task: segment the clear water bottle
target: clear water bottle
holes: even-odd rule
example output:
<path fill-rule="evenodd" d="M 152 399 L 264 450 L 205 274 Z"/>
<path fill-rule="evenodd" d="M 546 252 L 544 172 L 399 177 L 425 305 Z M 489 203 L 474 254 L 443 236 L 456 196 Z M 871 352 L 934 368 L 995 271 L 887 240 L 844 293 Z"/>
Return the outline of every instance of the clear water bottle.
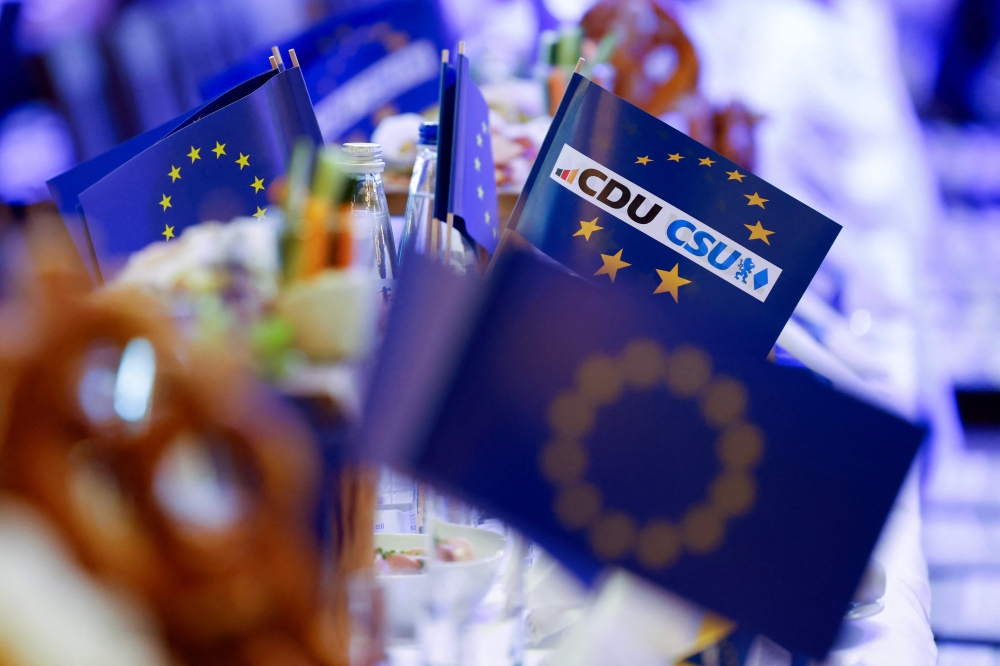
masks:
<path fill-rule="evenodd" d="M 397 254 L 382 177 L 385 164 L 382 158 L 382 149 L 380 145 L 371 143 L 345 143 L 342 148 L 341 158 L 343 168 L 352 181 L 349 194 L 351 201 L 351 231 L 353 238 L 352 267 L 368 271 L 376 283 L 375 288 L 385 307 L 389 304 L 397 273 Z"/>
<path fill-rule="evenodd" d="M 408 251 L 431 255 L 451 265 L 456 272 L 463 273 L 476 268 L 477 256 L 473 244 L 455 228 L 449 229 L 446 220 L 439 220 L 434 224 L 434 201 L 437 176 L 437 139 L 438 125 L 434 123 L 423 123 L 420 128 L 416 159 L 411 178 L 400 248 L 400 261 Z"/>

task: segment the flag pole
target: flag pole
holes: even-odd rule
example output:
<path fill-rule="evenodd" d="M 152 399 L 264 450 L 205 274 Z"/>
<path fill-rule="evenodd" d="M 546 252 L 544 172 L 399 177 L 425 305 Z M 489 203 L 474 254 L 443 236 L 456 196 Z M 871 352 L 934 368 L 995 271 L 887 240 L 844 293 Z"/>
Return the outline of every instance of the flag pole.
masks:
<path fill-rule="evenodd" d="M 451 260 L 451 254 L 452 234 L 454 226 L 454 214 L 449 212 L 447 215 L 447 234 L 445 242 L 445 264 L 450 266 Z"/>
<path fill-rule="evenodd" d="M 438 258 L 438 239 L 439 231 L 438 229 L 440 221 L 436 218 L 432 218 L 431 237 L 431 246 L 433 253 L 433 259 L 435 262 Z"/>
<path fill-rule="evenodd" d="M 585 63 L 585 59 L 580 56 L 574 70 L 574 74 L 580 74 Z"/>
<path fill-rule="evenodd" d="M 272 53 L 277 65 L 278 71 L 284 71 L 285 67 L 279 48 L 276 46 L 272 46 Z"/>
<path fill-rule="evenodd" d="M 291 64 L 293 68 L 299 68 L 299 63 L 295 49 L 289 49 L 289 55 Z"/>
<path fill-rule="evenodd" d="M 465 42 L 463 41 L 459 41 L 458 46 L 458 54 L 460 55 L 464 55 L 465 53 Z"/>
<path fill-rule="evenodd" d="M 271 65 L 272 70 L 278 69 L 277 61 L 275 59 L 273 55 L 272 55 L 270 56 L 269 57 L 269 61 Z"/>

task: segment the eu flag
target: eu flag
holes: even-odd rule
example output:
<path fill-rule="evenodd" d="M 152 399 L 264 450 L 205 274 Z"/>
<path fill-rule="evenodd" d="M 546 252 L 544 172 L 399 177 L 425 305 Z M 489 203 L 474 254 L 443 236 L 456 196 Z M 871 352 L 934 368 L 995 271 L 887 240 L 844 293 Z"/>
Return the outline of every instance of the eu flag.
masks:
<path fill-rule="evenodd" d="M 93 253 L 101 273 L 108 275 L 130 254 L 157 240 L 171 240 L 192 224 L 209 220 L 226 221 L 238 216 L 266 217 L 268 204 L 265 188 L 277 177 L 283 175 L 295 141 L 304 136 L 317 143 L 322 140 L 300 71 L 295 68 L 282 71 L 274 70 L 258 76 L 194 112 L 139 137 L 49 182 L 64 208 L 77 204 L 92 241 Z"/>
<path fill-rule="evenodd" d="M 381 0 L 361 8 L 338 12 L 282 45 L 282 50 L 295 49 L 309 93 L 314 101 L 320 129 L 327 142 L 352 141 L 367 141 L 382 117 L 402 112 L 421 112 L 435 104 L 437 99 L 438 54 L 442 44 L 442 25 L 436 0 Z M 210 97 L 259 72 L 261 62 L 267 62 L 268 50 L 254 56 L 202 85 L 203 96 Z"/>
<path fill-rule="evenodd" d="M 155 128 L 126 141 L 112 149 L 77 166 L 47 182 L 50 191 L 70 234 L 82 257 L 91 257 L 91 239 L 80 213 L 80 194 L 85 190 L 140 153 L 192 120 L 229 105 L 257 89 L 272 76 L 272 71 L 244 82 L 223 93 L 203 106 L 195 109 Z"/>
<path fill-rule="evenodd" d="M 426 341 L 412 335 L 422 324 L 406 317 L 420 311 L 404 278 L 388 333 L 386 348 L 399 392 L 371 405 L 378 413 L 365 442 L 385 456 L 404 460 L 419 476 L 501 514 L 577 571 L 620 565 L 739 623 L 747 631 L 761 633 L 792 650 L 820 658 L 828 651 L 924 433 L 923 429 L 827 387 L 807 373 L 743 356 L 722 355 L 688 337 L 665 310 L 649 308 L 644 297 L 590 284 L 520 252 L 498 266 L 489 292 L 479 301 L 462 296 L 462 286 L 434 290 L 473 312 L 471 324 L 462 324 L 440 303 L 430 304 L 427 319 L 448 321 L 450 336 L 431 328 Z M 408 367 L 401 341 L 414 345 Z M 444 379 L 427 374 L 434 367 Z"/>
<path fill-rule="evenodd" d="M 489 108 L 482 94 L 471 78 L 469 58 L 459 52 L 455 66 L 442 61 L 438 147 L 438 174 L 435 195 L 435 218 L 446 220 L 448 213 L 454 214 L 456 227 L 493 255 L 499 238 L 499 218 L 497 194 L 489 124 Z"/>
<path fill-rule="evenodd" d="M 763 356 L 770 350 L 838 234 L 841 226 L 690 138 L 577 74 L 573 76 L 508 225 L 547 255 L 585 277 L 646 296 L 650 305 L 698 331 L 701 339 L 724 342 L 729 348 Z"/>

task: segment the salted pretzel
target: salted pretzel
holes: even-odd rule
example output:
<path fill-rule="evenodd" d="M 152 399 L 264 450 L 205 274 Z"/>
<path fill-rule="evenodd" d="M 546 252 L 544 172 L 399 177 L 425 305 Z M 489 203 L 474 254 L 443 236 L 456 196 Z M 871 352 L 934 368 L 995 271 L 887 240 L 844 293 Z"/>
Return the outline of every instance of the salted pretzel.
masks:
<path fill-rule="evenodd" d="M 21 324 L 32 328 L 19 347 L 0 350 L 0 492 L 14 493 L 40 507 L 63 534 L 79 560 L 97 576 L 136 595 L 153 609 L 169 647 L 181 663 L 198 664 L 347 664 L 346 638 L 323 635 L 322 617 L 346 612 L 346 608 L 324 608 L 320 597 L 321 559 L 312 521 L 319 465 L 310 433 L 247 374 L 224 359 L 181 343 L 156 304 L 134 292 L 80 290 L 79 281 L 60 274 L 46 276 L 31 313 Z M 161 480 L 172 456 L 187 446 L 226 462 L 238 512 L 230 520 L 208 526 L 182 517 L 165 502 Z M 98 419 L 83 404 L 89 394 L 80 383 L 106 356 L 114 361 L 132 340 L 147 340 L 155 354 L 155 375 L 148 412 L 134 423 L 107 413 Z"/>
<path fill-rule="evenodd" d="M 672 111 L 678 112 L 686 118 L 688 136 L 710 147 L 742 167 L 752 170 L 755 156 L 754 126 L 761 118 L 751 113 L 738 101 L 720 109 L 713 109 L 697 89 L 699 70 L 698 58 L 692 44 L 676 20 L 663 8 L 650 0 L 602 0 L 586 14 L 581 23 L 586 39 L 598 41 L 615 34 L 616 42 L 609 62 L 616 70 L 613 92 L 656 117 Z M 677 58 L 676 68 L 668 80 L 657 82 L 649 79 L 644 70 L 646 60 L 654 51 L 664 47 L 672 48 Z"/>
<path fill-rule="evenodd" d="M 698 59 L 692 44 L 674 18 L 663 8 L 648 0 L 602 0 L 583 16 L 581 23 L 585 38 L 600 41 L 610 34 L 617 35 L 616 46 L 609 60 L 616 70 L 613 92 L 657 117 L 672 109 L 681 98 L 696 91 L 699 71 Z M 677 67 L 668 80 L 661 82 L 651 81 L 644 72 L 644 64 L 651 53 L 662 47 L 670 47 L 677 55 Z"/>

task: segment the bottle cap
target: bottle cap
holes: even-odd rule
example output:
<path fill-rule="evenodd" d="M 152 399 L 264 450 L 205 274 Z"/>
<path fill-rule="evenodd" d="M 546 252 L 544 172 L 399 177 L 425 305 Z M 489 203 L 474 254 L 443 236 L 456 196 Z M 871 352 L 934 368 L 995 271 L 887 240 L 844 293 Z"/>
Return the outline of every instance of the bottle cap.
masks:
<path fill-rule="evenodd" d="M 419 143 L 427 145 L 437 145 L 438 127 L 438 123 L 428 122 L 420 124 L 419 131 Z"/>
<path fill-rule="evenodd" d="M 371 143 L 345 143 L 342 147 L 340 158 L 341 163 L 345 171 L 349 173 L 381 173 L 386 165 L 382 159 L 382 149 L 379 144 Z"/>

